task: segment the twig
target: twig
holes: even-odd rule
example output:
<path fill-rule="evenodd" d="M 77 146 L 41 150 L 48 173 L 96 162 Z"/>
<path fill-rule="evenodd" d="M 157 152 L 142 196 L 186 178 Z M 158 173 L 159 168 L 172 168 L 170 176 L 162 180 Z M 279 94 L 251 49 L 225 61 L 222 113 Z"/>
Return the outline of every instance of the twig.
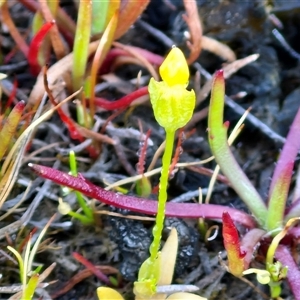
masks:
<path fill-rule="evenodd" d="M 65 56 L 66 55 L 66 51 L 65 46 L 61 37 L 57 26 L 55 24 L 50 31 L 50 37 L 54 52 L 55 52 L 56 57 L 58 60 Z M 46 1 L 40 0 L 39 1 L 40 7 L 40 11 L 44 18 L 47 22 L 50 22 L 56 18 L 57 13 L 53 17 L 53 15 Z"/>
<path fill-rule="evenodd" d="M 174 41 L 168 37 L 168 36 L 158 29 L 152 26 L 146 22 L 142 20 L 139 20 L 135 23 L 143 29 L 148 33 L 154 37 L 164 45 L 168 48 L 170 48 L 174 45 Z"/>
<path fill-rule="evenodd" d="M 276 28 L 272 30 L 272 33 L 276 39 L 280 42 L 281 45 L 290 55 L 298 60 L 300 60 L 300 54 L 293 49 L 287 42 L 285 39 L 277 29 Z"/>
<path fill-rule="evenodd" d="M 10 35 L 11 35 L 21 51 L 22 51 L 25 56 L 27 57 L 29 49 L 29 47 L 26 43 L 24 39 L 19 32 L 14 23 L 9 12 L 8 8 L 8 4 L 6 1 L 2 4 L 1 8 L 2 20 L 4 24 L 8 27 Z"/>
<path fill-rule="evenodd" d="M 51 299 L 55 299 L 62 295 L 66 293 L 70 290 L 78 283 L 89 277 L 94 274 L 88 269 L 86 269 L 79 272 L 69 280 L 63 288 L 51 295 Z M 118 274 L 118 270 L 112 267 L 108 266 L 96 266 L 96 268 L 100 270 L 105 274 Z"/>
<path fill-rule="evenodd" d="M 197 4 L 195 0 L 183 0 L 185 8 L 187 14 L 183 14 L 183 18 L 186 22 L 189 28 L 190 33 L 191 37 L 190 40 L 192 41 L 187 41 L 187 45 L 190 50 L 190 54 L 188 59 L 187 60 L 188 64 L 192 64 L 199 56 L 201 51 L 202 35 L 202 28 L 198 12 Z"/>
<path fill-rule="evenodd" d="M 116 154 L 118 157 L 121 164 L 129 175 L 132 176 L 134 176 L 136 173 L 134 169 L 128 161 L 125 154 L 124 149 L 124 148 L 121 144 L 118 138 L 116 136 L 115 139 L 116 143 L 113 145 L 115 149 Z"/>
<path fill-rule="evenodd" d="M 211 52 L 225 60 L 231 62 L 236 60 L 236 56 L 232 49 L 226 45 L 210 37 L 204 36 L 202 38 L 202 49 L 204 49 L 207 51 Z"/>

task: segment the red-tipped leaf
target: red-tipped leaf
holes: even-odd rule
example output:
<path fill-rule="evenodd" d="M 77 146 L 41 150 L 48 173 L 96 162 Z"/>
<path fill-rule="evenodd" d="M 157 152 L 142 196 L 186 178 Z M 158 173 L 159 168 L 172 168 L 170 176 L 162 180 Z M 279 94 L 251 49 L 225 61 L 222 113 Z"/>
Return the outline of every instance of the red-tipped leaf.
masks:
<path fill-rule="evenodd" d="M 28 55 L 27 59 L 30 66 L 30 72 L 31 70 L 32 75 L 37 76 L 41 70 L 41 66 L 39 65 L 38 58 L 38 53 L 44 39 L 49 31 L 55 23 L 54 19 L 53 21 L 45 23 L 41 28 L 35 35 L 32 40 L 30 44 Z"/>
<path fill-rule="evenodd" d="M 23 101 L 19 101 L 21 102 L 17 103 L 7 118 L 0 132 L 0 160 L 4 156 L 6 151 L 14 136 L 21 119 L 25 106 L 25 102 Z"/>
<path fill-rule="evenodd" d="M 246 252 L 241 250 L 239 235 L 236 227 L 229 213 L 225 211 L 222 216 L 223 226 L 223 230 L 222 232 L 223 236 L 223 240 L 224 246 L 227 252 L 228 262 L 228 268 L 231 274 L 238 277 L 243 275 L 241 274 L 244 270 L 244 259 Z"/>

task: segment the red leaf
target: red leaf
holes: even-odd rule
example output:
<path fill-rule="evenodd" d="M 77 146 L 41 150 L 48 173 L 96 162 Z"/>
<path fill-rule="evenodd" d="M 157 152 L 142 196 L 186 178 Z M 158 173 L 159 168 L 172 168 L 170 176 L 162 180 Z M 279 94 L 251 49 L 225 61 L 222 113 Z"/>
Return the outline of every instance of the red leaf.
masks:
<path fill-rule="evenodd" d="M 139 98 L 148 94 L 148 88 L 147 86 L 139 89 L 125 96 L 118 100 L 114 101 L 109 101 L 105 99 L 101 98 L 95 98 L 95 104 L 98 106 L 107 110 L 112 110 L 124 108 L 128 107 L 133 101 Z"/>
<path fill-rule="evenodd" d="M 40 176 L 44 178 L 49 179 L 59 184 L 81 192 L 87 196 L 93 198 L 106 204 L 125 209 L 150 215 L 155 215 L 157 211 L 157 202 L 152 200 L 125 195 L 120 194 L 105 190 L 104 189 L 93 184 L 79 174 L 75 177 L 52 168 L 34 164 L 29 164 L 29 167 Z M 256 227 L 256 224 L 253 218 L 249 215 L 236 209 L 225 207 L 220 205 L 189 203 L 180 203 L 168 202 L 166 208 L 166 216 L 172 217 L 193 218 L 221 219 L 224 211 L 229 212 L 232 218 L 236 221 L 248 228 Z"/>
<path fill-rule="evenodd" d="M 227 211 L 224 211 L 222 216 L 223 226 L 223 238 L 224 246 L 227 252 L 228 262 L 228 266 L 230 273 L 236 276 L 242 276 L 242 272 L 244 271 L 244 259 L 246 252 L 241 250 L 239 235 L 236 227 L 232 219 Z"/>
<path fill-rule="evenodd" d="M 45 37 L 49 31 L 55 23 L 55 19 L 53 21 L 45 23 L 33 38 L 30 44 L 28 55 L 27 59 L 30 66 L 30 71 L 32 75 L 37 76 L 41 70 L 41 66 L 39 64 L 38 60 L 38 56 L 39 50 Z"/>

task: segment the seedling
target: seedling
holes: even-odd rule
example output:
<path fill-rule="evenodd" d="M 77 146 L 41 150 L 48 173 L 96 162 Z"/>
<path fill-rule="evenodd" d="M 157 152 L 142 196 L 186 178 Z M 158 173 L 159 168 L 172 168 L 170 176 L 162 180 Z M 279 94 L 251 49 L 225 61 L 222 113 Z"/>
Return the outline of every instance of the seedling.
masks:
<path fill-rule="evenodd" d="M 61 199 L 59 201 L 58 211 L 62 214 L 65 215 L 67 214 L 72 217 L 79 220 L 80 221 L 84 224 L 91 224 L 94 222 L 93 211 L 89 205 L 87 203 L 81 192 L 75 191 L 76 198 L 79 205 L 83 212 L 83 214 L 76 212 L 72 211 L 72 210 L 69 204 L 65 202 Z M 70 169 L 70 173 L 73 177 L 78 175 L 76 157 L 74 151 L 70 151 L 69 155 Z M 68 188 L 64 188 L 64 194 L 66 195 L 70 193 L 70 191 Z"/>
<path fill-rule="evenodd" d="M 278 247 L 280 241 L 284 235 L 288 234 L 292 240 L 298 236 L 289 231 L 289 229 L 294 221 L 291 217 L 299 210 L 299 203 L 294 203 L 286 216 L 286 205 L 293 169 L 295 159 L 300 148 L 300 141 L 297 137 L 300 129 L 300 108 L 292 124 L 284 146 L 277 163 L 271 183 L 269 197 L 267 206 L 237 163 L 234 158 L 227 142 L 227 136 L 228 122 L 223 123 L 224 96 L 225 85 L 222 71 L 218 71 L 214 78 L 212 91 L 210 109 L 209 107 L 208 133 L 211 149 L 220 168 L 229 180 L 232 186 L 254 216 L 258 224 L 259 228 L 265 230 L 265 234 L 271 237 L 275 236 L 272 240 L 266 255 L 266 269 L 270 275 L 269 284 L 272 298 L 280 297 L 280 281 L 286 276 L 296 299 L 300 299 L 300 294 L 295 288 L 295 278 L 299 278 L 299 270 L 295 269 L 293 265 L 285 265 L 285 262 L 281 261 L 274 263 L 276 252 L 280 252 L 286 246 Z M 238 277 L 248 268 L 249 262 L 243 266 L 244 261 L 242 256 L 237 234 L 233 223 L 230 224 L 231 229 L 223 235 L 225 246 L 228 252 L 229 266 L 229 271 Z M 262 236 L 260 231 L 254 238 L 253 248 L 247 247 L 248 255 L 253 253 L 255 244 L 259 241 Z M 231 222 L 227 214 L 224 214 L 223 221 L 228 224 Z M 285 230 L 281 230 L 285 224 Z M 236 270 L 237 265 L 241 266 Z"/>
<path fill-rule="evenodd" d="M 137 295 L 152 296 L 156 291 L 156 287 L 159 277 L 160 254 L 159 251 L 162 231 L 164 226 L 165 210 L 167 198 L 167 190 L 169 174 L 169 170 L 173 153 L 173 149 L 176 130 L 186 125 L 192 116 L 195 105 L 195 95 L 194 91 L 187 91 L 186 89 L 189 78 L 189 71 L 188 66 L 182 52 L 177 48 L 173 48 L 163 63 L 160 68 L 160 74 L 162 78 L 163 82 L 157 82 L 152 78 L 148 86 L 151 102 L 156 120 L 166 130 L 166 138 L 164 154 L 162 160 L 162 168 L 159 186 L 158 205 L 156 220 L 153 230 L 153 241 L 150 247 L 150 255 L 149 259 L 145 261 L 140 270 L 138 282 L 135 283 L 135 290 Z"/>
<path fill-rule="evenodd" d="M 88 196 L 114 206 L 148 214 L 157 214 L 157 223 L 154 233 L 154 242 L 151 247 L 150 257 L 142 268 L 138 283 L 138 292 L 150 295 L 154 293 L 159 275 L 159 259 L 160 234 L 163 224 L 164 214 L 170 216 L 224 220 L 224 243 L 228 253 L 228 271 L 239 277 L 254 272 L 258 275 L 258 280 L 262 283 L 269 284 L 272 298 L 280 296 L 280 282 L 286 277 L 292 292 L 296 300 L 300 299 L 299 287 L 300 277 L 300 271 L 292 255 L 290 248 L 300 235 L 299 227 L 294 224 L 294 218 L 299 216 L 300 208 L 300 200 L 295 201 L 288 209 L 286 203 L 295 159 L 300 148 L 300 142 L 298 135 L 300 128 L 300 109 L 292 124 L 284 146 L 275 169 L 271 184 L 268 205 L 264 202 L 262 198 L 239 166 L 231 153 L 227 139 L 228 122 L 223 123 L 224 97 L 225 84 L 222 71 L 218 71 L 214 77 L 209 111 L 208 130 L 208 137 L 212 152 L 222 172 L 228 179 L 232 187 L 247 206 L 252 215 L 250 215 L 229 207 L 210 204 L 180 203 L 166 203 L 167 195 L 166 191 L 168 176 L 168 167 L 163 167 L 159 197 L 159 207 L 152 201 L 125 195 L 118 195 L 95 186 L 80 176 L 74 177 L 46 167 L 35 165 L 29 165 L 40 175 L 61 184 L 76 189 Z M 155 116 L 159 123 L 166 129 L 166 150 L 163 160 L 165 166 L 170 164 L 174 138 L 174 133 L 179 127 L 184 126 L 185 122 L 175 125 L 172 118 L 167 120 L 162 112 L 158 99 L 167 93 L 161 94 L 161 87 L 169 87 L 165 82 L 157 83 L 152 80 L 149 87 L 149 92 L 158 96 L 152 100 Z M 255 252 L 258 248 L 261 241 L 264 245 L 261 250 L 266 256 L 266 270 L 259 270 L 250 268 L 251 261 L 255 258 Z M 249 229 L 244 237 L 239 238 L 234 223 L 238 223 Z M 163 108 L 165 112 L 174 112 L 183 116 L 185 107 L 179 108 L 184 111 L 174 109 L 170 103 Z M 176 83 L 181 84 L 181 90 L 186 87 L 188 76 L 181 75 L 185 80 Z M 161 71 L 163 80 L 168 82 L 169 78 Z M 282 241 L 282 235 L 287 237 Z M 177 95 L 183 95 L 177 91 Z"/>
<path fill-rule="evenodd" d="M 169 236 L 161 252 L 160 258 L 159 273 L 160 273 L 156 288 L 156 292 L 150 297 L 143 294 L 141 295 L 137 290 L 137 284 L 135 284 L 134 291 L 136 295 L 136 300 L 142 299 L 163 300 L 167 299 L 186 300 L 207 300 L 207 299 L 191 293 L 190 292 L 196 291 L 199 289 L 195 286 L 191 285 L 171 285 L 174 270 L 175 266 L 178 246 L 178 237 L 176 229 L 172 228 Z M 124 298 L 118 292 L 111 288 L 105 287 L 100 287 L 97 289 L 97 293 L 99 300 L 118 299 L 123 300 Z"/>
<path fill-rule="evenodd" d="M 33 262 L 39 246 L 41 241 L 50 225 L 54 219 L 55 214 L 48 222 L 42 230 L 33 246 L 31 248 L 31 238 L 28 239 L 27 244 L 24 250 L 24 253 L 20 253 L 15 249 L 10 246 L 7 246 L 8 250 L 10 250 L 16 257 L 18 261 L 19 265 L 20 278 L 22 285 L 22 292 L 18 293 L 14 296 L 20 299 L 25 299 L 32 300 L 36 289 L 41 282 L 48 276 L 55 266 L 53 263 L 40 277 L 39 274 L 42 267 L 43 266 L 39 266 L 36 270 L 33 270 Z"/>

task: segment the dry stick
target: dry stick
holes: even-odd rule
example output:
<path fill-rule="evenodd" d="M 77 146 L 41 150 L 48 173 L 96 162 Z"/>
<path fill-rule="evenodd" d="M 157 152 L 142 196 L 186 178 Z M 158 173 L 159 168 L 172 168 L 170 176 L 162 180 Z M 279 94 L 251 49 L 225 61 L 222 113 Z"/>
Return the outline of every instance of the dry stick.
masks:
<path fill-rule="evenodd" d="M 136 173 L 134 169 L 128 161 L 128 160 L 124 151 L 124 147 L 121 144 L 119 138 L 115 137 L 116 144 L 115 142 L 114 146 L 115 152 L 121 164 L 129 175 L 132 176 L 136 175 Z"/>
<path fill-rule="evenodd" d="M 53 294 L 51 294 L 51 298 L 54 299 L 55 299 L 62 295 L 66 293 L 73 288 L 76 284 L 93 275 L 92 271 L 88 269 L 83 269 L 85 270 L 80 271 L 69 280 L 64 286 L 64 287 L 59 290 L 55 290 L 57 291 Z M 103 273 L 108 275 L 108 274 L 112 275 L 113 274 L 118 274 L 119 272 L 117 269 L 109 266 L 95 266 L 95 267 L 103 272 Z"/>
<path fill-rule="evenodd" d="M 108 136 L 107 135 L 92 131 L 92 130 L 86 128 L 79 125 L 76 125 L 76 127 L 79 132 L 83 137 L 87 138 L 91 138 L 95 140 L 113 145 L 115 145 L 118 143 L 112 138 L 111 138 Z"/>
<path fill-rule="evenodd" d="M 54 84 L 57 79 L 67 75 L 67 73 L 71 71 L 72 66 L 73 62 L 73 53 L 71 53 L 66 56 L 60 60 L 48 69 L 47 72 L 48 84 L 50 85 Z M 29 106 L 33 106 L 40 101 L 43 96 L 44 92 L 44 87 L 43 83 L 44 81 L 43 76 L 43 72 L 42 72 L 38 75 L 36 83 L 33 88 L 30 95 L 28 100 L 28 104 Z M 99 40 L 89 43 L 88 54 L 89 55 L 93 54 L 96 50 L 99 42 Z"/>
<path fill-rule="evenodd" d="M 8 27 L 10 35 L 11 35 L 21 51 L 22 51 L 26 58 L 29 50 L 29 48 L 28 46 L 16 27 L 11 17 L 8 9 L 8 5 L 6 1 L 2 4 L 1 8 L 2 20 L 4 24 Z"/>
<path fill-rule="evenodd" d="M 146 22 L 142 20 L 137 20 L 136 25 L 140 26 L 143 29 L 158 40 L 159 41 L 168 48 L 170 48 L 175 44 L 173 40 L 170 38 L 164 33 L 158 29 L 152 26 Z"/>
<path fill-rule="evenodd" d="M 202 39 L 202 49 L 213 53 L 226 61 L 232 62 L 236 60 L 236 56 L 232 49 L 228 46 L 227 45 L 220 42 L 213 38 L 205 36 L 203 36 Z"/>
<path fill-rule="evenodd" d="M 143 57 L 143 55 L 137 52 L 134 47 L 130 46 L 124 45 L 118 42 L 113 42 L 113 45 L 116 47 L 126 51 L 136 58 L 147 68 L 149 72 L 155 80 L 159 80 L 159 75 L 158 75 L 156 70 L 155 69 L 147 59 Z"/>
<path fill-rule="evenodd" d="M 195 0 L 183 0 L 185 8 L 187 14 L 185 14 L 182 16 L 189 28 L 190 33 L 191 37 L 191 41 L 187 41 L 187 45 L 190 50 L 190 54 L 188 59 L 187 60 L 188 64 L 192 64 L 199 56 L 201 51 L 202 37 L 202 28 L 198 11 L 197 4 Z"/>

